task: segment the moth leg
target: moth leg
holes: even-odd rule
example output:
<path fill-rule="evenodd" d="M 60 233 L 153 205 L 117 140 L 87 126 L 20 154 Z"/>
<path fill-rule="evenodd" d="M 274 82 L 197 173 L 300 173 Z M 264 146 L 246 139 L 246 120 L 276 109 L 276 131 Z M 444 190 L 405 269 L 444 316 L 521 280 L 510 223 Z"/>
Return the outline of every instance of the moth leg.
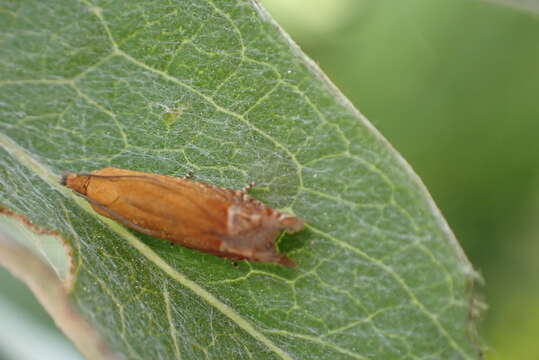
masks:
<path fill-rule="evenodd" d="M 238 267 L 239 265 L 239 261 L 241 260 L 228 258 L 226 259 L 229 263 L 229 264 L 233 266 L 234 267 Z"/>
<path fill-rule="evenodd" d="M 242 188 L 241 191 L 241 192 L 245 192 L 244 193 L 249 190 L 256 186 L 256 183 L 254 182 L 252 182 Z"/>
<path fill-rule="evenodd" d="M 189 170 L 186 175 L 183 176 L 182 179 L 187 180 L 193 178 L 194 174 L 193 171 Z"/>

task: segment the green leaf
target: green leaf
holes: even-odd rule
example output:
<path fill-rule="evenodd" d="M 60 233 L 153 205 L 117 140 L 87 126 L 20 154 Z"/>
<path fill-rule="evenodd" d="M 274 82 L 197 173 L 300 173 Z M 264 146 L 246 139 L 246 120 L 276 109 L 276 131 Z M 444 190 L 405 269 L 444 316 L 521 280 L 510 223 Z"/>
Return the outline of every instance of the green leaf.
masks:
<path fill-rule="evenodd" d="M 243 0 L 143 1 L 0 1 L 0 115 L 1 207 L 24 217 L 37 227 L 60 234 L 72 247 L 75 280 L 69 294 L 78 311 L 99 331 L 112 349 L 131 359 L 169 358 L 262 359 L 352 358 L 357 359 L 477 358 L 477 348 L 470 336 L 469 304 L 473 270 L 424 187 L 408 165 L 290 40 L 256 2 Z M 196 179 L 234 189 L 256 180 L 253 196 L 276 208 L 302 217 L 309 223 L 305 231 L 282 237 L 279 247 L 299 264 L 295 269 L 244 261 L 234 268 L 228 261 L 133 232 L 94 213 L 87 204 L 58 183 L 63 171 L 84 172 L 108 166 L 180 176 L 193 169 Z"/>

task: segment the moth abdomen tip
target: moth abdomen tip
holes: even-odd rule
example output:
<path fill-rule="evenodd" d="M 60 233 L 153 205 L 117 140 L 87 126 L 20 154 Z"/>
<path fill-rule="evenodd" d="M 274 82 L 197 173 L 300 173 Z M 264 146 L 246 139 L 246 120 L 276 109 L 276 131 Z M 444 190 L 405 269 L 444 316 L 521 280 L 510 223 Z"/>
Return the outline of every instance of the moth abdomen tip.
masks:
<path fill-rule="evenodd" d="M 277 262 L 277 264 L 283 265 L 289 267 L 296 267 L 297 265 L 296 263 L 286 256 L 285 255 L 281 255 Z"/>

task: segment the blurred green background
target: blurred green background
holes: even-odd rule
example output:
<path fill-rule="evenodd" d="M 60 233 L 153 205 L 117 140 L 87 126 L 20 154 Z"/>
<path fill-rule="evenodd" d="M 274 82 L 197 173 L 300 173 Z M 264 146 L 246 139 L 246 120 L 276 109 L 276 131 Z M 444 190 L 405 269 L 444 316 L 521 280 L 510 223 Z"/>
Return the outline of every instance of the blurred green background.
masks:
<path fill-rule="evenodd" d="M 539 14 L 478 0 L 261 0 L 267 9 L 311 58 L 315 60 L 329 77 L 410 163 L 425 183 L 475 267 L 483 276 L 486 284 L 477 290 L 490 307 L 479 322 L 481 338 L 489 348 L 486 359 L 539 359 Z"/>
<path fill-rule="evenodd" d="M 479 323 L 481 337 L 489 349 L 486 359 L 539 359 L 539 31 L 539 14 L 475 0 L 263 0 L 263 4 L 307 54 L 313 58 L 340 89 L 369 119 L 409 162 L 424 181 L 475 267 L 485 279 L 485 285 L 477 290 L 490 307 Z M 5 271 L 0 270 L 0 300 L 11 301 L 12 305 L 39 311 L 39 307 L 21 285 L 16 285 Z M 35 318 L 39 328 L 54 329 L 46 315 L 42 314 Z"/>

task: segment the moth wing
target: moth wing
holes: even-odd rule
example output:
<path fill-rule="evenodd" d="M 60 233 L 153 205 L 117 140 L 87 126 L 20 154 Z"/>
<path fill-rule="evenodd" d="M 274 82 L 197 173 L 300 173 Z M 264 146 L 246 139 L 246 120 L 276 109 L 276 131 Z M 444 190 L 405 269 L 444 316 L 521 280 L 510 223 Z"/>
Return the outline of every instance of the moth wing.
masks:
<path fill-rule="evenodd" d="M 111 218 L 116 221 L 127 227 L 131 228 L 139 232 L 152 236 L 158 237 L 162 237 L 161 232 L 145 228 L 133 223 L 124 217 L 118 214 L 114 211 L 86 196 L 76 192 L 77 195 L 86 199 L 98 213 L 104 216 Z"/>
<path fill-rule="evenodd" d="M 229 209 L 229 220 L 231 229 L 230 234 L 221 237 L 223 241 L 222 250 L 245 259 L 270 263 L 274 263 L 289 266 L 295 266 L 295 263 L 286 256 L 278 253 L 275 245 L 275 241 L 280 232 L 284 229 L 272 212 L 268 213 L 267 208 L 258 206 L 254 209 L 240 205 Z"/>

